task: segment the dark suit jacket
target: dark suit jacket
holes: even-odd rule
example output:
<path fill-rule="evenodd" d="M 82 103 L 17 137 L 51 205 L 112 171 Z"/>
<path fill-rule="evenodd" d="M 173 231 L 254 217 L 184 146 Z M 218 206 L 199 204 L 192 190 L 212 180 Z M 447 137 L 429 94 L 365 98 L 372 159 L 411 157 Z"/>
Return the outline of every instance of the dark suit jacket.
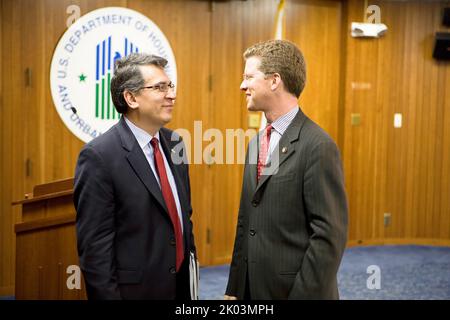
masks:
<path fill-rule="evenodd" d="M 336 275 L 347 240 L 347 206 L 341 162 L 337 146 L 326 133 L 300 110 L 279 141 L 279 171 L 272 175 L 265 175 L 268 171 L 264 170 L 258 185 L 256 181 L 256 159 L 258 140 L 257 136 L 250 142 L 247 154 L 234 250 L 226 294 L 243 299 L 246 281 L 248 281 L 251 299 L 338 299 L 338 293 Z"/>
<path fill-rule="evenodd" d="M 161 191 L 143 152 L 123 118 L 118 123 L 105 133 L 84 146 L 80 153 L 75 173 L 74 202 L 77 213 L 76 221 L 79 259 L 86 285 L 88 298 L 93 299 L 174 299 L 176 292 L 176 278 L 175 269 L 176 253 L 174 231 Z M 176 183 L 183 217 L 185 257 L 190 250 L 195 251 L 191 220 L 190 185 L 187 164 L 174 165 L 171 159 L 171 149 L 181 141 L 171 141 L 172 131 L 162 128 L 160 132 L 160 139 L 163 150 L 171 168 Z M 189 282 L 187 278 L 186 283 L 188 289 Z M 182 268 L 184 273 L 188 268 Z"/>

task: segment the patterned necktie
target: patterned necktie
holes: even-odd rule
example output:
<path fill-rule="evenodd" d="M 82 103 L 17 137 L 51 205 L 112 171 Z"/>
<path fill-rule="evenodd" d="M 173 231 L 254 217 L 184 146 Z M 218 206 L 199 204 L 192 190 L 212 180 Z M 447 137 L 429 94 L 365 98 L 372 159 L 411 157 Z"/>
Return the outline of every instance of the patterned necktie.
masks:
<path fill-rule="evenodd" d="M 257 173 L 257 182 L 259 182 L 262 172 L 266 164 L 271 135 L 272 125 L 268 124 L 266 127 L 261 138 L 260 144 L 259 155 L 258 153 Z"/>
<path fill-rule="evenodd" d="M 161 189 L 169 214 L 171 220 L 174 228 L 175 233 L 176 247 L 176 269 L 178 272 L 184 258 L 183 240 L 179 216 L 178 216 L 176 204 L 174 198 L 168 179 L 165 167 L 164 162 L 159 146 L 158 139 L 153 137 L 150 143 L 151 143 L 154 153 L 154 157 L 156 169 L 160 181 Z"/>

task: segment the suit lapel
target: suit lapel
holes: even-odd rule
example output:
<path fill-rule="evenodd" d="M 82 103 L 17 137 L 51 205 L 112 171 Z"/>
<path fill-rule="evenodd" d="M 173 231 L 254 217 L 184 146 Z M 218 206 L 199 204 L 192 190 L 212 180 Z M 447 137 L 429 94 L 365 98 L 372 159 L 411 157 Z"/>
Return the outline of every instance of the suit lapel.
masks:
<path fill-rule="evenodd" d="M 271 161 L 270 166 L 264 169 L 260 178 L 259 182 L 256 186 L 255 193 L 275 174 L 277 173 L 279 168 L 295 151 L 295 144 L 299 139 L 300 132 L 306 118 L 300 108 L 297 114 L 292 121 L 280 139 L 278 144 L 275 148 L 270 160 Z M 255 170 L 255 182 L 256 180 L 256 168 Z"/>
<path fill-rule="evenodd" d="M 125 122 L 124 118 L 122 117 L 117 127 L 122 141 L 122 147 L 128 151 L 128 153 L 126 157 L 128 161 L 138 177 L 152 195 L 166 212 L 168 212 L 161 190 L 148 162 L 142 150 L 133 134 Z"/>

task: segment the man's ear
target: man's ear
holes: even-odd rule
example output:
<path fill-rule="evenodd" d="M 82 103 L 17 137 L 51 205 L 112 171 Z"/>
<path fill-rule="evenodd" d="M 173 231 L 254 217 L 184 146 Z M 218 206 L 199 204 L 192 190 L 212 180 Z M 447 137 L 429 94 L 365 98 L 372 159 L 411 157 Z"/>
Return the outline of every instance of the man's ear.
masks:
<path fill-rule="evenodd" d="M 123 96 L 125 100 L 130 108 L 135 109 L 139 107 L 139 105 L 136 99 L 135 94 L 134 94 L 128 90 L 125 90 L 123 94 Z"/>
<path fill-rule="evenodd" d="M 272 75 L 271 84 L 271 88 L 272 90 L 276 90 L 277 88 L 281 86 L 281 78 L 280 74 L 276 73 L 275 73 L 273 74 Z"/>

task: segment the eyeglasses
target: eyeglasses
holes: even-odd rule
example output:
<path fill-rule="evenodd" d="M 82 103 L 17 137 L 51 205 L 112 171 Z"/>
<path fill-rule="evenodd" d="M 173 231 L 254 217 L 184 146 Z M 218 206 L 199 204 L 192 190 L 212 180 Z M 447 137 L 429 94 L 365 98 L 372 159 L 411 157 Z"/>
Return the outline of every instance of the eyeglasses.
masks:
<path fill-rule="evenodd" d="M 169 91 L 169 87 L 170 89 L 174 89 L 176 85 L 171 82 L 167 83 L 163 82 L 162 83 L 154 84 L 156 85 L 142 87 L 141 89 L 156 89 L 160 91 L 161 92 L 167 93 Z"/>

